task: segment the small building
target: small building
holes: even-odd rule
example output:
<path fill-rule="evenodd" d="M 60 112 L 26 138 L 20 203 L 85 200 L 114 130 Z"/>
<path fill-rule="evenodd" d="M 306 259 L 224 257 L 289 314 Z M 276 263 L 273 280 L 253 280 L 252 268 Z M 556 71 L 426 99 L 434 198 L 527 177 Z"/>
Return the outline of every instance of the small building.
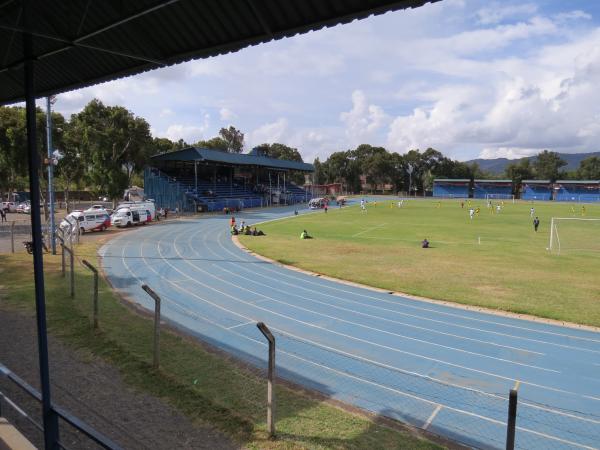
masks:
<path fill-rule="evenodd" d="M 444 198 L 469 198 L 471 179 L 435 179 L 433 183 L 433 197 Z"/>
<path fill-rule="evenodd" d="M 473 185 L 473 198 L 494 199 L 513 199 L 512 180 L 508 179 L 501 180 L 481 179 L 475 179 Z"/>
<path fill-rule="evenodd" d="M 521 190 L 521 199 L 526 200 L 552 200 L 553 188 L 553 183 L 550 182 L 550 180 L 523 180 Z"/>
<path fill-rule="evenodd" d="M 557 201 L 582 202 L 600 202 L 600 180 L 557 180 L 554 186 L 554 199 Z"/>

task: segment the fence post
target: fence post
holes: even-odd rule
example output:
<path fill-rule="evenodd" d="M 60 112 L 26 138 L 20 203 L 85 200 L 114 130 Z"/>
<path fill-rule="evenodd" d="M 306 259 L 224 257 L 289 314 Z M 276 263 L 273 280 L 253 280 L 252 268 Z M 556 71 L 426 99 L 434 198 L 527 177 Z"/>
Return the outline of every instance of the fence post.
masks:
<path fill-rule="evenodd" d="M 267 378 L 268 382 L 267 389 L 267 429 L 270 438 L 275 436 L 275 394 L 273 388 L 273 383 L 275 367 L 275 339 L 274 337 L 268 328 L 262 321 L 257 324 L 258 328 L 268 341 L 269 343 L 268 371 Z"/>
<path fill-rule="evenodd" d="M 15 252 L 14 239 L 14 231 L 15 221 L 12 221 L 11 224 L 10 228 L 11 232 L 11 251 L 14 255 Z"/>
<path fill-rule="evenodd" d="M 86 260 L 82 260 L 82 263 L 89 269 L 93 272 L 94 279 L 93 286 L 93 328 L 96 329 L 98 328 L 98 273 L 97 269 Z"/>
<path fill-rule="evenodd" d="M 517 412 L 518 394 L 518 387 L 519 383 L 517 382 L 514 389 L 511 389 L 509 395 L 508 416 L 507 427 L 506 450 L 514 450 L 515 445 L 516 419 Z"/>
<path fill-rule="evenodd" d="M 159 296 L 147 285 L 142 285 L 142 289 L 146 291 L 155 301 L 154 331 L 153 362 L 153 367 L 157 369 L 159 366 L 159 356 L 160 350 L 159 346 L 160 334 L 160 319 L 161 311 L 160 313 L 161 300 Z"/>
<path fill-rule="evenodd" d="M 65 256 L 64 241 L 63 237 L 56 235 L 56 238 L 60 241 L 61 253 L 61 275 L 64 279 L 65 273 Z"/>

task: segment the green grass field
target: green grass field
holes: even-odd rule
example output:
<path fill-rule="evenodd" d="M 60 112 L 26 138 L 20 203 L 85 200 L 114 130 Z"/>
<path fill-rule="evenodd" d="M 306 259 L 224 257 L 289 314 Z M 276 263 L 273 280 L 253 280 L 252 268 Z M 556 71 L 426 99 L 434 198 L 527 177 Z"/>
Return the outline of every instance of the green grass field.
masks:
<path fill-rule="evenodd" d="M 466 201 L 463 210 L 458 200 L 405 200 L 403 208 L 398 208 L 395 201 L 381 198 L 376 205 L 368 203 L 367 213 L 361 213 L 360 207 L 331 208 L 327 214 L 321 211 L 260 225 L 267 235 L 265 239 L 241 236 L 242 243 L 254 251 L 281 262 L 320 273 L 373 286 L 415 295 L 589 325 L 600 326 L 600 283 L 596 280 L 600 269 L 600 221 L 562 221 L 557 225 L 562 250 L 560 256 L 547 250 L 550 234 L 550 218 L 555 217 L 582 217 L 581 205 L 545 202 L 518 202 L 506 201 L 500 214 L 491 213 L 484 200 L 471 200 L 473 207 L 480 206 L 480 213 L 470 220 Z M 600 205 L 586 205 L 585 218 L 600 218 Z M 538 233 L 534 232 L 529 210 L 533 206 L 541 222 Z M 304 228 L 313 236 L 313 240 L 300 240 L 299 235 Z M 433 248 L 422 249 L 420 243 L 426 237 Z"/>

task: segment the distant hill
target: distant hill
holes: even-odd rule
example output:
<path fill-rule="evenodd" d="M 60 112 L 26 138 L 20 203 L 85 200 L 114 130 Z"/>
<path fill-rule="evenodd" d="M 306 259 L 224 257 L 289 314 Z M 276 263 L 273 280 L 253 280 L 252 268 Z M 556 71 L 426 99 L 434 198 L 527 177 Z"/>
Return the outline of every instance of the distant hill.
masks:
<path fill-rule="evenodd" d="M 508 164 L 518 161 L 520 159 L 515 159 L 511 160 L 506 158 L 499 158 L 495 159 L 477 159 L 466 161 L 467 164 L 477 163 L 482 170 L 497 175 L 503 174 Z M 600 152 L 592 152 L 590 153 L 579 153 L 573 154 L 559 153 L 560 157 L 569 164 L 562 169 L 567 171 L 575 170 L 578 168 L 581 161 L 591 156 L 595 156 L 600 157 Z M 533 161 L 537 157 L 533 156 L 528 158 Z"/>

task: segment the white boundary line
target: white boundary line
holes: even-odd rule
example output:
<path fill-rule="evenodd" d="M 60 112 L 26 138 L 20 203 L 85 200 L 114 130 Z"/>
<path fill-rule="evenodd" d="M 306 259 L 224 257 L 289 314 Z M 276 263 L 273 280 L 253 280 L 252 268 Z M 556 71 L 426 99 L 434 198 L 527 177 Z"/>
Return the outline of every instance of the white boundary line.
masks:
<path fill-rule="evenodd" d="M 310 364 L 315 365 L 334 372 L 340 375 L 348 377 L 401 395 L 409 397 L 431 404 L 441 405 L 411 394 L 358 377 L 352 375 L 312 361 L 305 359 L 293 354 L 280 350 L 280 352 Z M 594 448 L 559 438 L 554 436 L 517 426 L 517 429 L 537 435 L 552 440 L 569 444 L 581 448 L 595 450 Z M 443 405 L 446 409 L 474 417 L 493 423 L 505 426 L 505 423 L 497 420 L 466 411 Z M 227 330 L 239 336 L 257 343 L 265 347 L 266 344 L 230 330 Z M 212 303 L 182 288 L 175 286 L 175 287 L 188 293 L 210 304 Z M 141 281 L 129 268 L 125 262 L 125 258 L 122 258 L 124 265 L 134 278 Z M 218 327 L 226 330 L 222 325 L 213 322 L 207 319 L 203 319 L 207 322 Z M 141 255 L 142 258 L 147 267 L 158 275 L 160 275 L 146 263 L 145 258 Z M 251 318 L 235 313 L 233 314 L 249 319 Z M 229 312 L 233 312 L 213 304 L 219 308 Z M 282 331 L 272 327 L 271 328 L 281 333 Z M 178 304 L 172 300 L 169 300 L 173 303 Z M 197 317 L 201 317 L 194 313 Z"/>

